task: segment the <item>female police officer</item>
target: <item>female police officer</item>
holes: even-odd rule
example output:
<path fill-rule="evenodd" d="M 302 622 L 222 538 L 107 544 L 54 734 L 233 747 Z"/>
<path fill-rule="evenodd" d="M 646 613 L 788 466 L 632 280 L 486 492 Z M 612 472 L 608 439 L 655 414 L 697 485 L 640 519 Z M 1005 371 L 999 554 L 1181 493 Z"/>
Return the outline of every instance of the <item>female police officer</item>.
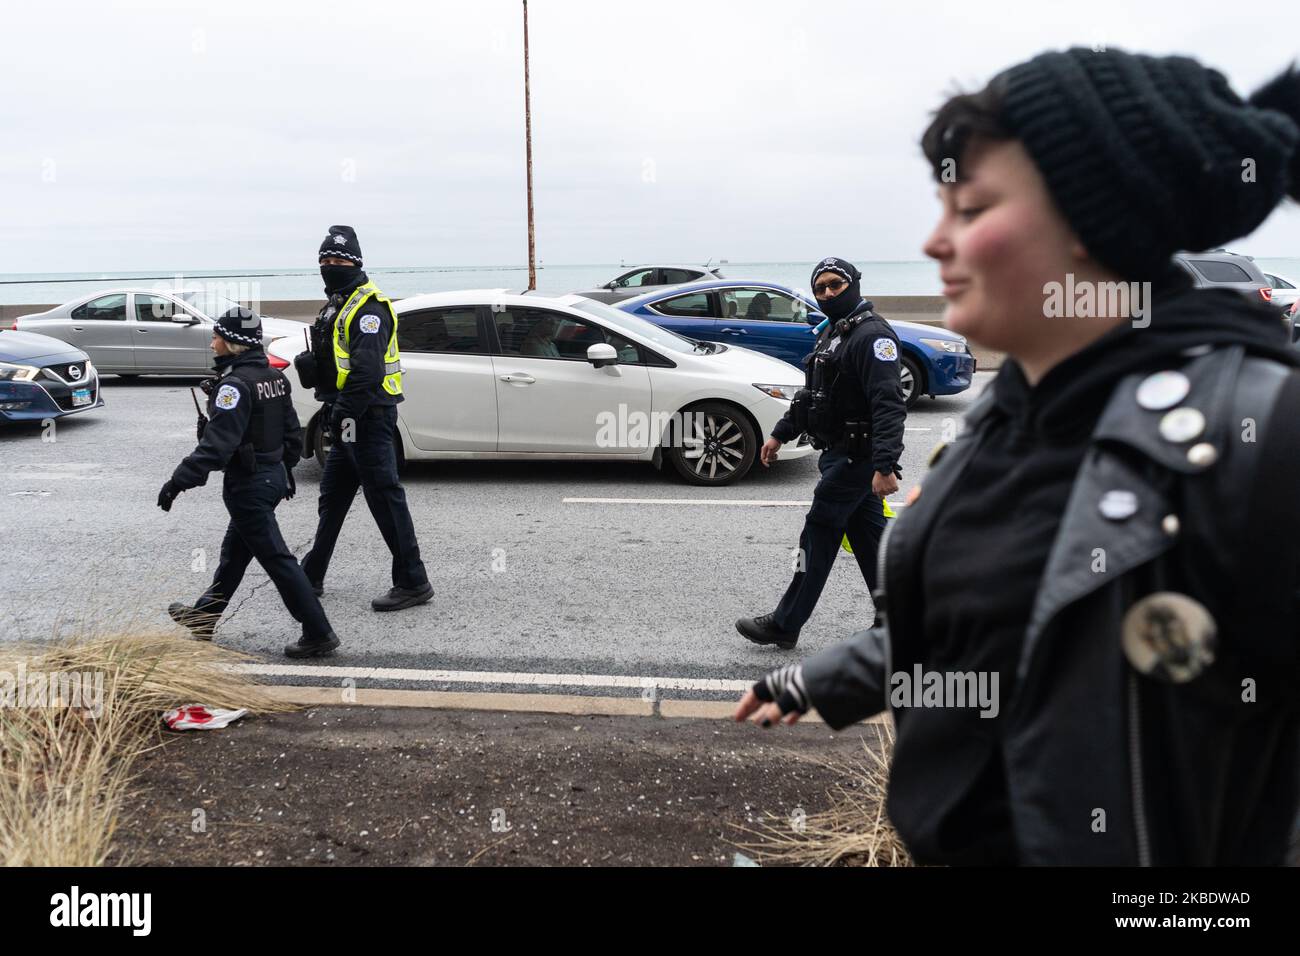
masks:
<path fill-rule="evenodd" d="M 230 517 L 213 582 L 193 606 L 173 602 L 168 613 L 200 639 L 211 639 L 216 624 L 242 580 L 250 560 L 256 558 L 276 586 L 290 614 L 303 625 L 301 640 L 284 648 L 288 657 L 306 657 L 330 654 L 339 644 L 307 577 L 283 540 L 273 513 L 277 503 L 295 493 L 292 471 L 301 455 L 301 429 L 290 399 L 290 382 L 277 370 L 269 367 L 262 345 L 261 321 L 255 313 L 243 308 L 232 310 L 215 322 L 211 344 L 218 376 L 207 386 L 209 419 L 200 429 L 198 447 L 181 462 L 159 493 L 158 506 L 168 512 L 180 492 L 205 484 L 211 471 L 224 470 L 222 496 Z"/>
<path fill-rule="evenodd" d="M 798 568 L 775 612 L 736 622 L 737 630 L 751 642 L 791 649 L 814 609 L 846 532 L 868 587 L 875 587 L 875 553 L 885 522 L 882 499 L 896 490 L 906 411 L 899 375 L 900 352 L 896 333 L 860 294 L 860 272 L 849 262 L 833 257 L 822 260 L 813 270 L 811 287 L 827 320 L 807 361 L 807 382 L 759 452 L 764 467 L 777 458 L 780 445 L 806 432 L 822 453 L 818 464 L 821 475 L 800 539 Z"/>
<path fill-rule="evenodd" d="M 1300 76 L 1290 71 L 1244 102 L 1219 74 L 1190 59 L 1076 49 L 1042 55 L 999 74 L 983 91 L 946 102 L 922 138 L 939 186 L 942 215 L 924 250 L 940 264 L 949 327 L 1010 357 L 967 415 L 965 431 L 943 450 L 914 502 L 884 537 L 877 626 L 755 684 L 735 713 L 766 726 L 813 708 L 835 729 L 891 707 L 897 730 L 887 807 L 892 823 L 922 863 L 1245 864 L 1282 862 L 1300 787 L 1300 665 L 1297 660 L 1297 511 L 1291 501 L 1300 473 L 1300 364 L 1274 311 L 1231 290 L 1196 289 L 1170 259 L 1176 250 L 1211 248 L 1253 231 L 1289 192 L 1300 198 Z M 977 711 L 960 692 L 971 679 L 998 678 L 999 703 Z"/>

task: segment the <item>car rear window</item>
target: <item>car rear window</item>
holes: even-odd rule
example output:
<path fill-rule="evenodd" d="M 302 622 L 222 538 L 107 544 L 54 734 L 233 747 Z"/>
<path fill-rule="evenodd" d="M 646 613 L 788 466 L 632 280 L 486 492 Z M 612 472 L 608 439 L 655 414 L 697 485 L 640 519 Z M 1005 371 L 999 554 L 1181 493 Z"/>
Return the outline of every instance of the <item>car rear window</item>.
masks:
<path fill-rule="evenodd" d="M 1237 264 L 1220 260 L 1200 260 L 1194 259 L 1190 261 L 1196 270 L 1209 282 L 1222 283 L 1237 283 L 1254 281 L 1252 277 L 1247 271 Z"/>
<path fill-rule="evenodd" d="M 675 297 L 654 303 L 651 309 L 665 315 L 698 318 L 710 318 L 710 305 L 708 292 L 698 292 Z"/>
<path fill-rule="evenodd" d="M 398 322 L 398 350 L 429 353 L 488 354 L 488 349 L 480 340 L 477 310 L 474 306 L 432 309 L 402 314 Z"/>

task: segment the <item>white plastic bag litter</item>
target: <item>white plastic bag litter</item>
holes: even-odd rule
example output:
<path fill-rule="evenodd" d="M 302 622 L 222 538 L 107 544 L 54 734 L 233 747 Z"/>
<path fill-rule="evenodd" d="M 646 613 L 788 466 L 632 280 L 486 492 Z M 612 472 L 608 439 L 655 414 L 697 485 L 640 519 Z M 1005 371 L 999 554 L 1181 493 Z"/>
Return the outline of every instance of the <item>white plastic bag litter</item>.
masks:
<path fill-rule="evenodd" d="M 163 713 L 163 720 L 169 729 L 176 731 L 221 729 L 249 713 L 247 709 L 230 710 L 210 707 L 200 704 L 190 704 Z"/>

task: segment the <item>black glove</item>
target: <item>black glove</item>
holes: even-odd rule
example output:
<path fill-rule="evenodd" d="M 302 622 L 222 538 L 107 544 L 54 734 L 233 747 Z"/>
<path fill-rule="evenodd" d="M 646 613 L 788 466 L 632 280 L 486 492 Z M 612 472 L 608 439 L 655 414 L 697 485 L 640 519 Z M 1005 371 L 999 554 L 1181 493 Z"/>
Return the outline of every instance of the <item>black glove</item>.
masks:
<path fill-rule="evenodd" d="M 203 438 L 204 433 L 208 420 L 206 417 L 201 414 L 197 416 L 196 433 L 197 440 L 201 442 Z"/>
<path fill-rule="evenodd" d="M 174 480 L 170 479 L 162 486 L 158 496 L 157 504 L 163 511 L 169 512 L 175 499 L 182 490 L 176 486 Z"/>
<path fill-rule="evenodd" d="M 791 664 L 770 673 L 754 684 L 752 689 L 759 700 L 768 703 L 775 701 L 783 716 L 792 712 L 806 714 L 810 708 L 807 693 L 804 687 L 801 664 Z"/>
<path fill-rule="evenodd" d="M 292 499 L 296 493 L 296 483 L 292 468 L 286 466 L 285 470 L 286 472 L 287 484 L 285 500 Z"/>

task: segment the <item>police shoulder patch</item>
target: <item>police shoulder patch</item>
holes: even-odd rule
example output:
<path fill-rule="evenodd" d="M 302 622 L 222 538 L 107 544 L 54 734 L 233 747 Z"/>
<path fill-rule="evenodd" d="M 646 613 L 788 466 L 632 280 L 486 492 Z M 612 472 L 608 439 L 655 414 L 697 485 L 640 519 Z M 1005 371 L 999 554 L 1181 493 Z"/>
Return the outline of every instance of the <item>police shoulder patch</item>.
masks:
<path fill-rule="evenodd" d="M 239 402 L 241 397 L 240 392 L 235 386 L 228 384 L 221 386 L 218 390 L 214 400 L 214 404 L 217 409 L 224 410 L 230 410 L 235 408 Z"/>
<path fill-rule="evenodd" d="M 378 316 L 372 315 L 364 315 L 360 317 L 359 324 L 360 328 L 363 333 L 375 333 L 379 330 L 380 324 L 380 320 Z"/>
<path fill-rule="evenodd" d="M 896 345 L 893 340 L 886 337 L 881 337 L 876 340 L 873 345 L 873 351 L 876 358 L 881 361 L 888 361 L 890 362 L 898 360 L 898 350 Z"/>

